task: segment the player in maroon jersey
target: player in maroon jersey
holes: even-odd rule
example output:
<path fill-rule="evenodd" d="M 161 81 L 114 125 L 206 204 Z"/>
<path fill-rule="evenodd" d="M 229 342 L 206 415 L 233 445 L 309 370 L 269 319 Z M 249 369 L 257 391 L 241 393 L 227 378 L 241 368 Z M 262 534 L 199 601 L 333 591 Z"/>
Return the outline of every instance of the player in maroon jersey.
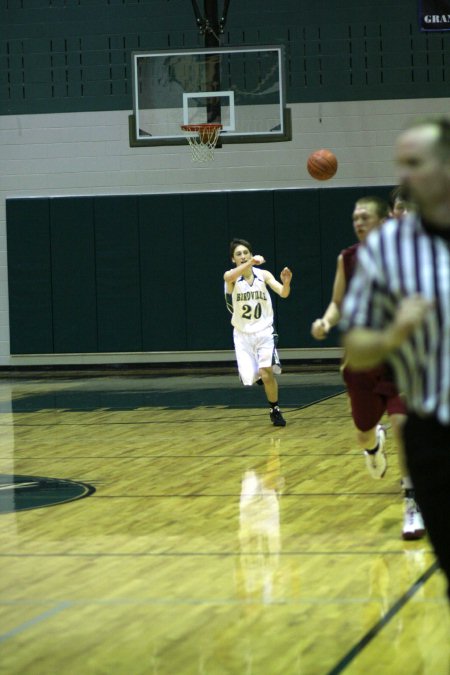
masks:
<path fill-rule="evenodd" d="M 402 533 L 403 539 L 419 539 L 425 535 L 423 520 L 414 498 L 413 486 L 407 470 L 404 455 L 401 430 L 406 418 L 406 406 L 396 387 L 390 368 L 386 365 L 362 372 L 351 371 L 345 364 L 345 358 L 342 371 L 350 400 L 352 417 L 356 428 L 358 445 L 364 450 L 367 469 L 373 478 L 378 479 L 384 477 L 387 467 L 385 449 L 386 432 L 380 421 L 385 411 L 389 416 L 398 449 L 398 457 L 405 497 L 404 518 Z M 318 340 L 325 339 L 331 328 L 339 322 L 343 300 L 356 266 L 356 255 L 359 246 L 363 244 L 370 231 L 381 226 L 390 215 L 389 204 L 379 197 L 367 196 L 359 199 L 355 204 L 352 217 L 354 229 L 358 242 L 342 251 L 338 257 L 337 266 L 331 301 L 322 317 L 315 320 L 312 325 L 311 334 Z"/>

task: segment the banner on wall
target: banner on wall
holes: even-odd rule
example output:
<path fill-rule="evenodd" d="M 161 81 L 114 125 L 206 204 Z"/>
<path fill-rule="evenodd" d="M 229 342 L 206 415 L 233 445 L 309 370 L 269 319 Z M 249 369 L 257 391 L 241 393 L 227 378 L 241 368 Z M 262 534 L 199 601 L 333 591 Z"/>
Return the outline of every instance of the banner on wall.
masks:
<path fill-rule="evenodd" d="M 419 0 L 419 13 L 420 27 L 422 31 L 446 31 L 450 30 L 450 0 Z"/>

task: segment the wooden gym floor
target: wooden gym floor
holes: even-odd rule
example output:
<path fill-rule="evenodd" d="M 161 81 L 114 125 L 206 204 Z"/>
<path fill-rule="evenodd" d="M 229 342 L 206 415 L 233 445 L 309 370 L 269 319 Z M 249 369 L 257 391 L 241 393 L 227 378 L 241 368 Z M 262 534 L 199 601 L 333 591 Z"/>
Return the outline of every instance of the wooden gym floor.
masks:
<path fill-rule="evenodd" d="M 64 674 L 241 675 L 421 674 L 449 675 L 449 616 L 442 573 L 438 570 L 428 540 L 406 543 L 401 540 L 402 503 L 396 454 L 388 433 L 388 473 L 381 482 L 370 479 L 357 446 L 339 373 L 298 372 L 280 376 L 280 399 L 288 424 L 285 429 L 271 427 L 261 387 L 242 388 L 235 375 L 121 376 L 0 380 L 0 535 L 0 673 Z"/>

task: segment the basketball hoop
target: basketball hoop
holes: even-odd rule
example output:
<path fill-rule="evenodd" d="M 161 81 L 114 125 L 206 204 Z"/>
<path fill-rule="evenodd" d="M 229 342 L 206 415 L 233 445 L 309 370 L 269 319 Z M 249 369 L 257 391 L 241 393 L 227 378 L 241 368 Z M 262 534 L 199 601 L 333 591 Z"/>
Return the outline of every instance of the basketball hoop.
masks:
<path fill-rule="evenodd" d="M 214 151 L 221 131 L 224 125 L 220 124 L 188 124 L 186 125 L 181 125 L 181 129 L 185 132 L 188 141 L 192 151 L 192 160 L 196 162 L 204 162 L 212 160 L 214 156 Z"/>

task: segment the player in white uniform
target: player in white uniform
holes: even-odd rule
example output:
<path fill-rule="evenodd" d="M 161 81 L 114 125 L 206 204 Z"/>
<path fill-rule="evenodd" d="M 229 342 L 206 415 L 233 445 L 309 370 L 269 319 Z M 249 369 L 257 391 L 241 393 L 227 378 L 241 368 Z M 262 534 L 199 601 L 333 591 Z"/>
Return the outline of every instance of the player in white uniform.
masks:
<path fill-rule="evenodd" d="M 273 371 L 281 372 L 275 349 L 272 302 L 267 286 L 283 298 L 289 297 L 292 272 L 285 266 L 280 275 L 281 283 L 277 281 L 269 271 L 261 269 L 255 270 L 254 266 L 264 265 L 265 259 L 260 255 L 253 255 L 251 246 L 246 240 L 234 239 L 230 245 L 230 255 L 236 267 L 224 273 L 225 292 L 229 299 L 227 305 L 232 315 L 233 335 L 239 374 L 243 385 L 250 386 L 261 378 L 270 407 L 270 419 L 275 426 L 285 426 L 286 423 L 281 413 L 278 403 L 278 384 Z M 274 354 L 276 359 L 274 364 Z"/>

